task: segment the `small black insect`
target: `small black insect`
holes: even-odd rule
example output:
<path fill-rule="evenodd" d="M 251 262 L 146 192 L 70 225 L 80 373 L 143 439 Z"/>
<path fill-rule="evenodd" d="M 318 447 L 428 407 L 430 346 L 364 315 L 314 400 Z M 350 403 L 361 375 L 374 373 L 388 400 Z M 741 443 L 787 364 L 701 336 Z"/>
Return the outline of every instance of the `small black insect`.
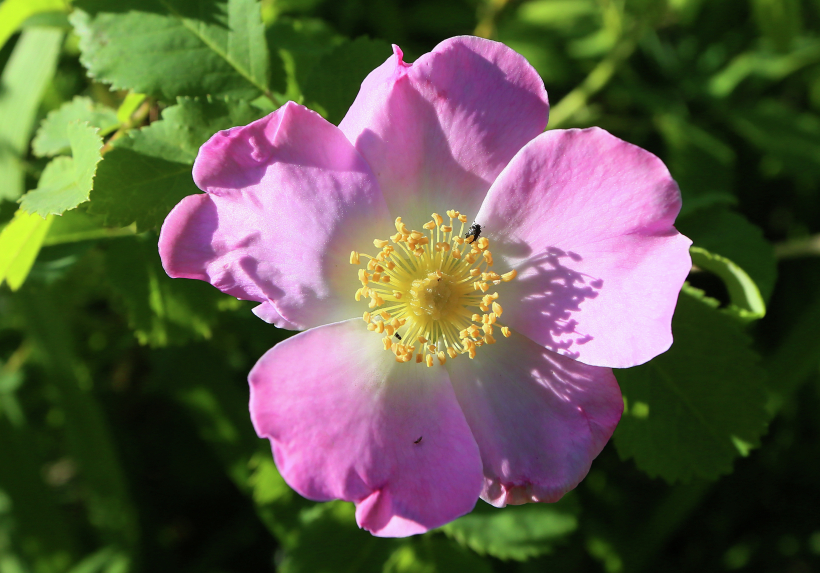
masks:
<path fill-rule="evenodd" d="M 474 221 L 465 236 L 465 238 L 472 236 L 472 241 L 468 241 L 471 243 L 478 239 L 480 235 L 481 231 L 481 225 L 475 222 Z"/>
<path fill-rule="evenodd" d="M 396 333 L 393 335 L 399 339 L 397 340 L 402 340 L 402 338 L 400 334 L 396 332 Z"/>
<path fill-rule="evenodd" d="M 423 437 L 424 436 L 420 436 L 417 440 L 414 441 L 414 444 L 418 444 L 422 441 Z"/>

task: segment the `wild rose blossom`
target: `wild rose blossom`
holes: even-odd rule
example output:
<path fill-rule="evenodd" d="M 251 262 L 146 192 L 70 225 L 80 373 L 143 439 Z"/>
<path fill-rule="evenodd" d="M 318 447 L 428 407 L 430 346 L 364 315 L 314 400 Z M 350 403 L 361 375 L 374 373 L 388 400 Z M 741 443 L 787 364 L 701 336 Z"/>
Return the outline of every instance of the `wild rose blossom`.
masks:
<path fill-rule="evenodd" d="M 168 215 L 160 235 L 159 250 L 169 276 L 204 280 L 234 297 L 261 302 L 253 312 L 281 328 L 306 330 L 269 350 L 249 373 L 251 418 L 259 435 L 270 439 L 281 476 L 299 493 L 313 500 L 353 500 L 359 525 L 378 536 L 405 536 L 432 529 L 470 511 L 479 497 L 496 506 L 556 500 L 579 483 L 615 429 L 622 412 L 622 398 L 611 368 L 638 365 L 665 351 L 672 342 L 670 323 L 679 290 L 690 268 L 689 241 L 672 227 L 680 206 L 679 190 L 660 159 L 599 129 L 545 131 L 549 105 L 542 80 L 524 58 L 498 42 L 462 36 L 444 42 L 412 64 L 404 63 L 400 49 L 369 76 L 339 128 L 292 102 L 253 124 L 217 133 L 200 150 L 192 175 L 204 193 L 187 197 Z"/>

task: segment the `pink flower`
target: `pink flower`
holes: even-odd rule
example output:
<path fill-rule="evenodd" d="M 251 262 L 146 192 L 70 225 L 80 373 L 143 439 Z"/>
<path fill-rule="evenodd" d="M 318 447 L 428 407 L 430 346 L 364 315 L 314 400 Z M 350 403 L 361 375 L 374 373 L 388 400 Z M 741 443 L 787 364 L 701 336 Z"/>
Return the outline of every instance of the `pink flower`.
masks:
<path fill-rule="evenodd" d="M 254 313 L 281 328 L 306 330 L 269 350 L 250 372 L 252 421 L 259 435 L 270 439 L 279 472 L 296 491 L 313 500 L 341 499 L 356 502 L 358 525 L 380 536 L 406 536 L 437 527 L 470 511 L 479 497 L 496 506 L 556 500 L 579 483 L 611 435 L 622 413 L 622 398 L 611 368 L 638 365 L 665 351 L 672 342 L 670 323 L 680 287 L 690 268 L 689 241 L 672 227 L 680 206 L 679 190 L 659 158 L 600 129 L 545 131 L 549 102 L 541 79 L 524 58 L 501 44 L 469 36 L 445 41 L 413 64 L 404 63 L 400 49 L 367 77 L 354 104 L 338 128 L 299 104 L 290 103 L 257 122 L 218 133 L 201 147 L 192 175 L 204 193 L 187 197 L 168 215 L 160 235 L 159 250 L 168 275 L 204 280 L 236 298 L 259 301 Z M 472 216 L 480 226 L 480 236 L 468 236 Z"/>

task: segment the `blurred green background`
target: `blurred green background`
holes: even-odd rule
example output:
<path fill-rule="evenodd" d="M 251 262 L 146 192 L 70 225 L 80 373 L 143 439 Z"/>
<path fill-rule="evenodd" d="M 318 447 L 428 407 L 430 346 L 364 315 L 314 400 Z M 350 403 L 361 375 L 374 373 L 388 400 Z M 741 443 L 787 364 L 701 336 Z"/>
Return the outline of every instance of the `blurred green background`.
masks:
<path fill-rule="evenodd" d="M 267 443 L 256 438 L 247 414 L 247 373 L 258 357 L 287 334 L 253 317 L 250 307 L 196 281 L 172 281 L 163 273 L 157 254 L 156 224 L 189 187 L 193 145 L 179 152 L 181 192 L 158 199 L 159 208 L 111 206 L 104 182 L 132 144 L 114 145 L 99 167 L 91 201 L 30 232 L 36 260 L 26 278 L 1 267 L 8 285 L 0 287 L 0 573 L 249 572 L 533 572 L 547 571 L 660 572 L 713 571 L 820 572 L 820 59 L 820 0 L 264 0 L 258 5 L 269 55 L 268 88 L 252 105 L 220 111 L 239 124 L 294 98 L 338 123 L 367 72 L 390 56 L 389 43 L 400 44 L 409 62 L 453 35 L 474 34 L 500 40 L 526 56 L 544 79 L 552 106 L 550 128 L 598 125 L 662 157 L 681 186 L 685 204 L 677 226 L 700 246 L 730 258 L 751 276 L 768 306 L 765 317 L 743 327 L 759 366 L 768 430 L 755 450 L 740 442 L 735 457 L 710 469 L 660 470 L 630 448 L 630 421 L 642 417 L 634 408 L 581 485 L 557 504 L 495 510 L 480 501 L 474 513 L 438 531 L 405 540 L 383 540 L 358 530 L 350 503 L 313 504 L 291 491 L 276 474 Z M 163 92 L 141 77 L 129 84 L 128 73 L 141 66 L 159 76 L 144 54 L 124 52 L 105 70 L 94 36 L 107 12 L 125 18 L 129 9 L 160 19 L 208 2 L 160 0 L 122 1 L 4 0 L 0 7 L 0 226 L 12 221 L 21 192 L 35 189 L 50 158 L 70 147 L 59 113 L 77 105 L 106 139 L 199 105 L 175 100 L 175 95 L 204 96 L 194 91 Z M 727 309 L 734 300 L 723 280 L 708 272 L 692 272 L 690 283 Z M 738 363 L 737 401 L 758 390 Z M 617 373 L 629 398 L 630 374 Z M 202 127 L 203 139 L 222 126 Z M 251 101 L 253 89 L 236 96 Z"/>

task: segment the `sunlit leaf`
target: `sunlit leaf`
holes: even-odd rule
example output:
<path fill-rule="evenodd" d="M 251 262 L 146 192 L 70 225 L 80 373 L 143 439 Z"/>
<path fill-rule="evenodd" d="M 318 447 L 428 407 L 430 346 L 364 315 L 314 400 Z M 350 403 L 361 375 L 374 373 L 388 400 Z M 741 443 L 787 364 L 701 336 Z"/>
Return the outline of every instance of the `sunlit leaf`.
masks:
<path fill-rule="evenodd" d="M 87 97 L 77 96 L 71 101 L 64 104 L 58 109 L 50 112 L 41 124 L 32 143 L 32 149 L 35 155 L 42 156 L 52 156 L 67 152 L 70 148 L 69 125 L 72 121 L 80 123 L 86 122 L 91 126 L 99 129 L 101 135 L 105 135 L 114 129 L 119 123 L 116 113 L 113 109 L 96 103 Z"/>
<path fill-rule="evenodd" d="M 384 566 L 383 573 L 492 573 L 494 569 L 489 562 L 473 552 L 439 536 L 427 535 L 404 540 L 388 559 Z"/>
<path fill-rule="evenodd" d="M 81 60 L 95 79 L 111 84 L 114 89 L 127 89 L 172 100 L 178 96 L 226 95 L 251 98 L 269 90 L 269 75 L 268 55 L 259 3 L 255 0 L 200 1 L 190 0 L 174 2 L 147 2 L 128 6 L 115 2 L 90 2 L 85 5 L 102 10 L 93 16 L 76 10 L 70 19 L 80 37 Z"/>
<path fill-rule="evenodd" d="M 24 191 L 24 173 L 23 162 L 27 153 L 28 144 L 39 103 L 48 84 L 54 74 L 63 38 L 63 31 L 44 28 L 27 30 L 20 37 L 9 60 L 0 76 L 0 138 L 0 199 L 16 200 Z"/>
<path fill-rule="evenodd" d="M 24 195 L 21 201 L 21 208 L 27 212 L 42 215 L 59 215 L 88 200 L 97 166 L 102 158 L 101 152 L 102 142 L 98 129 L 87 124 L 73 121 L 66 126 L 66 132 L 72 153 L 72 157 L 56 157 L 45 168 L 36 189 Z"/>
<path fill-rule="evenodd" d="M 35 214 L 29 214 L 19 209 L 12 220 L 0 233 L 0 285 L 5 281 L 12 290 L 18 290 L 27 277 L 35 260 L 53 220 L 52 216 L 45 218 Z"/>
<path fill-rule="evenodd" d="M 555 543 L 578 528 L 577 507 L 570 497 L 554 504 L 529 504 L 518 506 L 510 506 L 499 509 L 479 500 L 474 511 L 443 527 L 443 531 L 449 536 L 480 554 L 486 554 L 502 559 L 526 560 L 532 557 L 552 552 Z"/>
<path fill-rule="evenodd" d="M 20 26 L 24 21 L 35 14 L 47 12 L 64 10 L 67 3 L 63 0 L 4 0 L 0 5 L 0 48 L 4 45 L 9 38 Z"/>

